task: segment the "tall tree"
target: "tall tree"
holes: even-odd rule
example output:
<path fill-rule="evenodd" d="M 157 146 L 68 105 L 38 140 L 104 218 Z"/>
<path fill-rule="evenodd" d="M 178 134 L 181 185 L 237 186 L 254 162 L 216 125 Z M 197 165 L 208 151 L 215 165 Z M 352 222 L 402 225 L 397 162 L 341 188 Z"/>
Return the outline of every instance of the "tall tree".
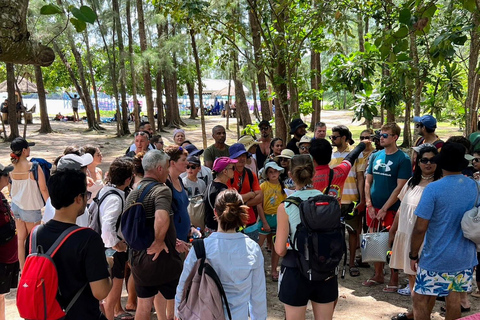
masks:
<path fill-rule="evenodd" d="M 8 102 L 8 118 L 10 129 L 10 135 L 6 140 L 11 141 L 19 136 L 19 132 L 18 127 L 16 109 L 16 102 L 15 86 L 16 82 L 15 75 L 15 68 L 13 63 L 6 63 L 7 82 Z"/>
<path fill-rule="evenodd" d="M 35 66 L 35 75 L 38 92 L 40 115 L 41 125 L 39 131 L 41 133 L 51 133 L 52 129 L 49 120 L 47 108 L 45 89 L 44 85 L 43 78 L 42 70 L 40 66 Z"/>
<path fill-rule="evenodd" d="M 128 48 L 129 55 L 128 53 L 130 68 L 130 73 L 132 84 L 132 90 L 134 109 L 135 128 L 135 132 L 137 132 L 139 128 L 140 123 L 139 114 L 139 105 L 137 97 L 137 80 L 133 58 L 133 42 L 132 27 L 131 20 L 130 16 L 131 0 L 127 0 L 126 5 L 126 15 L 127 23 L 129 50 Z M 160 118 L 160 112 L 159 115 Z"/>

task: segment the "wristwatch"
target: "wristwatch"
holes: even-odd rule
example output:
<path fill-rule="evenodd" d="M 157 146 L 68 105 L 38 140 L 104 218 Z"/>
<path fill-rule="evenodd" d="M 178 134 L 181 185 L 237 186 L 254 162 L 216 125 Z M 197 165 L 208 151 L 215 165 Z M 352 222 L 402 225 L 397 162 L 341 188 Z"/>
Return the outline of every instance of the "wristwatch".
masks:
<path fill-rule="evenodd" d="M 410 251 L 409 253 L 409 259 L 412 260 L 418 260 L 419 256 L 418 258 L 418 254 L 415 256 L 414 257 Z"/>

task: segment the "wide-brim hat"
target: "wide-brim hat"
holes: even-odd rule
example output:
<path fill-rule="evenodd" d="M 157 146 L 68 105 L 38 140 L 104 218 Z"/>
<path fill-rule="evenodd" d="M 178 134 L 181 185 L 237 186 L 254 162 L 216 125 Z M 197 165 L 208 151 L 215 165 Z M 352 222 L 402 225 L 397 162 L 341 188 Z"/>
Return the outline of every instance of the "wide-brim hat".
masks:
<path fill-rule="evenodd" d="M 302 119 L 294 119 L 290 124 L 290 134 L 294 134 L 296 131 L 298 129 L 302 127 L 308 127 L 308 125 L 304 123 Z"/>
<path fill-rule="evenodd" d="M 438 166 L 442 169 L 452 172 L 459 172 L 468 167 L 469 161 L 465 157 L 466 151 L 465 147 L 461 144 L 453 142 L 446 142 L 443 146 L 439 154 L 435 155 L 433 159 Z"/>
<path fill-rule="evenodd" d="M 281 173 L 285 172 L 284 171 L 284 168 L 280 167 L 277 163 L 273 161 L 268 161 L 270 162 L 267 162 L 262 170 L 261 174 L 262 178 L 266 180 L 267 178 L 267 174 L 268 168 L 271 168 L 280 172 Z"/>
<path fill-rule="evenodd" d="M 236 143 L 229 147 L 230 158 L 233 159 L 235 159 L 244 154 L 248 153 L 245 147 L 242 143 Z"/>
<path fill-rule="evenodd" d="M 297 145 L 295 146 L 300 147 L 301 144 L 307 143 L 311 143 L 311 138 L 305 135 L 301 137 L 300 141 L 295 144 Z"/>
<path fill-rule="evenodd" d="M 190 144 L 184 147 L 183 148 L 188 151 L 189 156 L 197 156 L 197 157 L 203 154 L 204 150 L 202 149 L 197 149 L 196 145 Z"/>
<path fill-rule="evenodd" d="M 248 151 L 252 146 L 260 144 L 260 142 L 256 141 L 253 137 L 249 135 L 246 135 L 242 137 L 238 140 L 238 143 L 240 143 L 244 145 L 246 150 Z"/>
<path fill-rule="evenodd" d="M 278 158 L 284 158 L 291 159 L 295 154 L 292 150 L 288 149 L 283 149 L 285 150 L 282 150 L 281 154 L 277 156 L 275 156 L 274 160 L 278 160 Z"/>

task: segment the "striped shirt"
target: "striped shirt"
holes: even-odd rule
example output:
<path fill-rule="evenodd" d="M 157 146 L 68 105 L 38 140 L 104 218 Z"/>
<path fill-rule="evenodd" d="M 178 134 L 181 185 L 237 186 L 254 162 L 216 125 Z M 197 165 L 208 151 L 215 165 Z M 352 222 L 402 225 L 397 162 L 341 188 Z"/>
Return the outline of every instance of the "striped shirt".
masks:
<path fill-rule="evenodd" d="M 363 162 L 363 155 L 364 154 L 360 153 L 359 157 L 352 166 L 347 178 L 343 187 L 341 199 L 341 204 L 349 204 L 355 201 L 359 201 L 359 195 L 357 187 L 357 172 L 360 172 L 362 166 L 358 163 Z M 336 151 L 332 153 L 332 158 L 329 164 L 330 168 L 332 168 L 340 164 L 350 152 L 352 150 L 350 146 L 346 146 L 348 147 L 342 152 Z"/>

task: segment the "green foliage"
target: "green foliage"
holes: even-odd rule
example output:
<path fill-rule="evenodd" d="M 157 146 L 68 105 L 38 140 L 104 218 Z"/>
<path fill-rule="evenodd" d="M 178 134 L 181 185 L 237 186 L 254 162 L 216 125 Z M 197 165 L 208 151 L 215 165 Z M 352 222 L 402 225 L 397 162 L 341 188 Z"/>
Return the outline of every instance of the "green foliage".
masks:
<path fill-rule="evenodd" d="M 79 32 L 85 31 L 87 27 L 86 23 L 93 24 L 97 18 L 97 15 L 90 7 L 82 5 L 79 9 L 71 4 L 68 8 L 68 12 L 75 16 L 70 18 L 68 13 L 67 18 L 69 18 L 70 23 L 74 26 L 76 31 Z M 54 4 L 48 4 L 40 7 L 40 14 L 45 15 L 62 15 L 65 13 L 62 8 Z"/>
<path fill-rule="evenodd" d="M 351 109 L 355 110 L 354 111 L 354 117 L 351 121 L 360 121 L 363 117 L 367 120 L 372 121 L 374 117 L 378 115 L 379 95 L 375 93 L 361 91 L 355 95 L 355 103 Z"/>

